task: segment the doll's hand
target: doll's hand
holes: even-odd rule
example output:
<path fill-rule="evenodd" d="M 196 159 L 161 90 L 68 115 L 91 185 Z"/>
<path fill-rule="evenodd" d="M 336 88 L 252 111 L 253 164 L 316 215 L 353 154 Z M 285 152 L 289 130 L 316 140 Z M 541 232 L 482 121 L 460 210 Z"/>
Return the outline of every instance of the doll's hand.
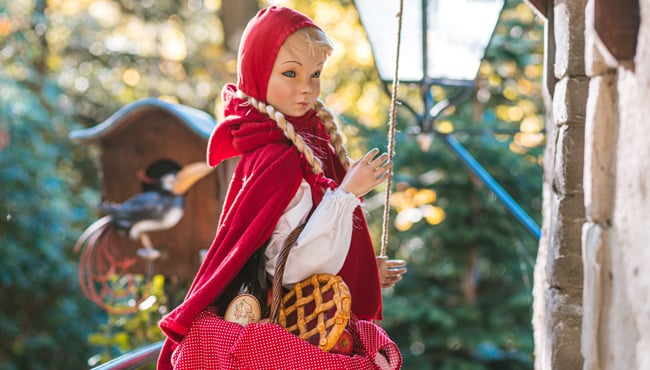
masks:
<path fill-rule="evenodd" d="M 376 259 L 377 259 L 378 267 L 382 288 L 388 288 L 393 287 L 396 283 L 402 279 L 402 275 L 407 272 L 406 266 L 406 262 L 403 260 L 388 260 L 386 256 L 377 256 Z"/>
<path fill-rule="evenodd" d="M 382 182 L 385 181 L 392 167 L 392 162 L 387 162 L 388 154 L 384 153 L 375 158 L 380 151 L 377 149 L 372 149 L 359 160 L 352 165 L 341 183 L 340 188 L 344 191 L 353 194 L 358 197 L 363 196 Z"/>

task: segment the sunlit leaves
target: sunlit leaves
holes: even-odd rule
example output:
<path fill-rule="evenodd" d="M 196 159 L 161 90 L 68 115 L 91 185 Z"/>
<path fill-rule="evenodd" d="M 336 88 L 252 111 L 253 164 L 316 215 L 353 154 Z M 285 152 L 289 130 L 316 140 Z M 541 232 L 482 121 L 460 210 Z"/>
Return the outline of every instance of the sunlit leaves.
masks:
<path fill-rule="evenodd" d="M 0 37 L 6 37 L 11 31 L 12 26 L 11 22 L 7 16 L 3 14 L 0 14 Z"/>
<path fill-rule="evenodd" d="M 88 14 L 97 20 L 100 26 L 106 28 L 113 27 L 121 22 L 122 14 L 119 4 L 115 2 L 104 0 L 97 0 L 90 3 L 88 7 Z"/>
<path fill-rule="evenodd" d="M 539 79 L 542 75 L 543 69 L 541 63 L 537 63 L 539 64 L 530 64 L 525 66 L 524 70 L 525 76 L 531 79 Z"/>
<path fill-rule="evenodd" d="M 436 206 L 427 204 L 422 206 L 421 210 L 427 222 L 431 225 L 437 225 L 444 221 L 445 217 L 445 213 L 443 208 Z"/>
<path fill-rule="evenodd" d="M 495 118 L 497 127 L 505 130 L 509 127 L 518 128 L 520 132 L 513 135 L 510 149 L 514 152 L 523 154 L 533 150 L 540 150 L 544 143 L 543 122 L 544 118 L 541 87 L 542 65 L 541 21 L 529 6 L 523 3 L 504 8 L 501 19 L 497 26 L 490 47 L 486 52 L 486 57 L 480 68 L 477 81 L 478 89 L 476 97 L 485 107 L 483 111 L 484 119 Z"/>
<path fill-rule="evenodd" d="M 139 72 L 136 69 L 132 68 L 128 68 L 123 72 L 122 76 L 122 80 L 128 85 L 132 86 L 136 86 L 139 82 L 141 77 Z"/>
<path fill-rule="evenodd" d="M 74 100 L 79 100 L 79 111 L 90 121 L 96 123 L 110 115 L 122 105 L 141 98 L 164 96 L 174 96 L 176 100 L 206 111 L 213 111 L 213 105 L 224 82 L 233 80 L 232 56 L 223 59 L 223 31 L 216 11 L 220 5 L 219 1 L 177 3 L 161 1 L 155 3 L 147 1 L 140 2 L 96 0 L 77 1 L 52 0 L 47 11 L 49 23 L 47 39 L 53 53 L 48 59 L 48 65 L 53 72 L 61 75 L 59 80 Z M 91 66 L 90 70 L 82 70 L 82 65 Z M 221 63 L 214 63 L 217 58 L 222 58 Z"/>
<path fill-rule="evenodd" d="M 435 122 L 435 127 L 437 131 L 438 132 L 446 134 L 452 133 L 454 130 L 454 126 L 452 121 L 450 120 L 440 120 Z"/>
<path fill-rule="evenodd" d="M 187 55 L 187 51 L 185 43 L 185 35 L 179 28 L 179 22 L 172 21 L 173 17 L 162 31 L 160 45 L 160 55 L 166 59 L 179 62 L 184 60 Z"/>
<path fill-rule="evenodd" d="M 424 219 L 429 225 L 439 225 L 445 218 L 445 214 L 444 209 L 432 204 L 437 200 L 437 195 L 435 191 L 427 188 L 421 189 L 417 189 L 413 187 L 408 187 L 403 190 L 394 192 L 391 195 L 390 205 L 396 209 L 397 213 L 395 224 L 396 229 L 400 231 L 407 231 L 415 224 Z"/>
<path fill-rule="evenodd" d="M 520 125 L 520 131 L 525 134 L 529 134 L 536 133 L 540 132 L 544 127 L 544 123 L 541 117 L 537 115 L 531 115 L 523 119 Z"/>

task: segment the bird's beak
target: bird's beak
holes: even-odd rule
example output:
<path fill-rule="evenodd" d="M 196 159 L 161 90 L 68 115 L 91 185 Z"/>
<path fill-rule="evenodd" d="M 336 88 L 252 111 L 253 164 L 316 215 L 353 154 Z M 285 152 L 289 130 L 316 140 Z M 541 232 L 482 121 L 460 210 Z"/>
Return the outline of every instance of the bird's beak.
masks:
<path fill-rule="evenodd" d="M 204 162 L 195 162 L 190 164 L 183 167 L 177 174 L 176 182 L 174 183 L 173 192 L 178 195 L 184 194 L 198 181 L 210 173 L 214 168 L 209 166 Z"/>

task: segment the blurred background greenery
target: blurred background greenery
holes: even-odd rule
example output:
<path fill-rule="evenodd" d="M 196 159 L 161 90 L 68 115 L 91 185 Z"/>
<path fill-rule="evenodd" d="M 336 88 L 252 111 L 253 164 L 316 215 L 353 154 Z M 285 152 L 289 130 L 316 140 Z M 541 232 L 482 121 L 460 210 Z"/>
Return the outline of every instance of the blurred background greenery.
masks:
<path fill-rule="evenodd" d="M 128 103 L 147 97 L 157 97 L 218 115 L 219 95 L 223 83 L 235 81 L 237 45 L 241 29 L 256 10 L 270 4 L 260 1 L 181 0 L 0 0 L 0 256 L 0 359 L 3 369 L 83 369 L 162 338 L 156 323 L 167 308 L 160 276 L 154 280 L 154 301 L 135 314 L 117 317 L 103 312 L 81 294 L 76 270 L 79 258 L 71 248 L 85 227 L 97 217 L 98 192 L 97 153 L 93 148 L 70 143 L 69 131 L 94 126 Z M 399 109 L 388 257 L 408 260 L 409 274 L 394 288 L 385 291 L 384 327 L 401 348 L 405 369 L 532 369 L 531 288 L 537 242 L 484 185 L 468 172 L 450 150 L 433 137 L 409 134 L 416 120 L 408 111 Z M 446 110 L 434 124 L 440 132 L 453 133 L 539 225 L 540 221 L 544 114 L 541 93 L 543 23 L 523 1 L 508 0 L 477 77 L 475 92 L 468 101 Z M 336 48 L 323 73 L 322 88 L 326 104 L 340 116 L 354 159 L 370 147 L 385 147 L 389 100 L 377 75 L 371 50 L 352 0 L 289 0 L 272 2 L 293 7 L 312 17 L 334 41 Z M 377 246 L 381 232 L 383 194 L 370 195 L 367 201 L 368 217 Z M 402 84 L 399 97 L 420 109 L 417 86 Z M 446 90 L 433 89 L 437 100 L 445 99 Z"/>

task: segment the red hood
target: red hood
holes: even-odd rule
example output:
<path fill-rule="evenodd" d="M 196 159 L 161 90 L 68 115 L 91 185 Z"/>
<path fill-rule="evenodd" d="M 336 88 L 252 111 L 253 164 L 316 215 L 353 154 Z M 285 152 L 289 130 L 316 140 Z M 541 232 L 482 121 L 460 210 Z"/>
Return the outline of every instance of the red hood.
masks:
<path fill-rule="evenodd" d="M 266 97 L 268 82 L 274 62 L 280 47 L 287 37 L 298 29 L 309 26 L 318 28 L 308 17 L 294 10 L 284 7 L 271 6 L 260 11 L 248 24 L 243 34 L 240 42 L 238 58 L 238 88 L 249 96 L 253 97 L 260 101 L 266 102 Z"/>

